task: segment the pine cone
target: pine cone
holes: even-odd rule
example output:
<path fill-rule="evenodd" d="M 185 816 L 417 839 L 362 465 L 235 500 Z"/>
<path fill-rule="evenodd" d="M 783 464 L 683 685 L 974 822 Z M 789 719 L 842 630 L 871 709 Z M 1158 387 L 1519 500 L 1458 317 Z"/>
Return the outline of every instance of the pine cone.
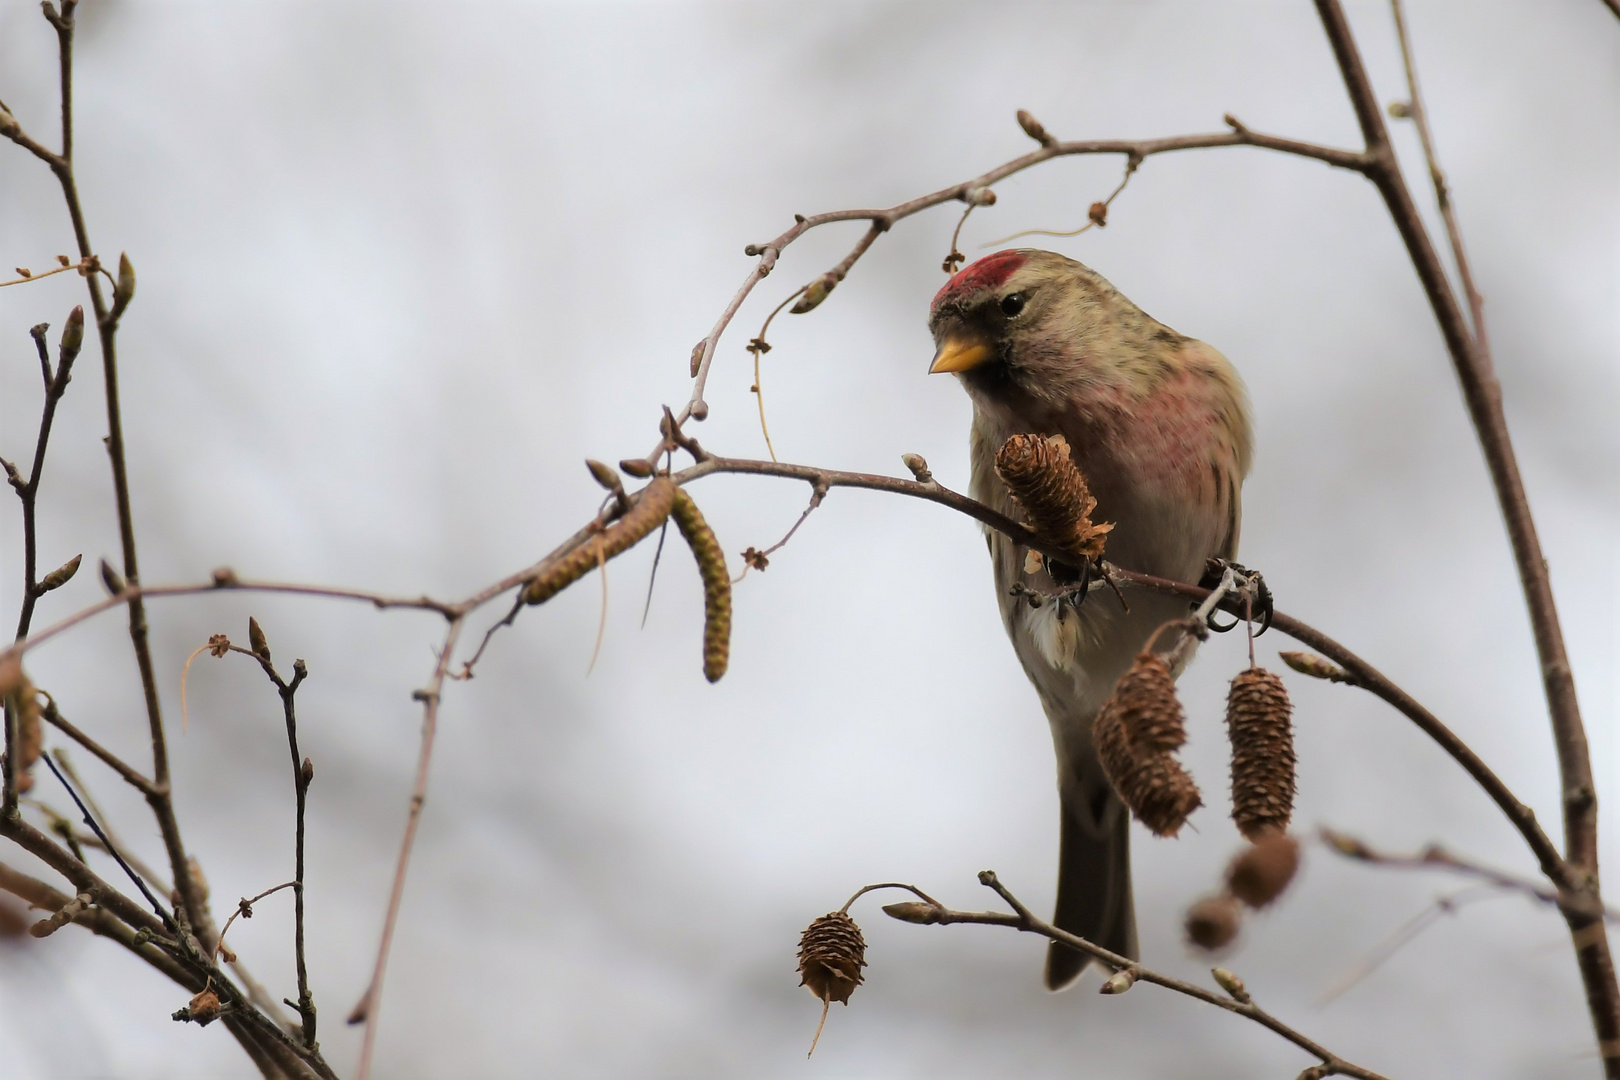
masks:
<path fill-rule="evenodd" d="M 1253 667 L 1233 678 L 1229 692 L 1227 722 L 1232 751 L 1231 768 L 1233 819 L 1246 839 L 1257 841 L 1269 831 L 1286 829 L 1290 821 L 1296 788 L 1295 757 L 1291 724 L 1291 706 L 1285 689 L 1277 674 Z"/>
<path fill-rule="evenodd" d="M 1093 740 L 1105 772 L 1115 790 L 1136 817 L 1158 836 L 1174 836 L 1202 800 L 1196 784 L 1171 754 L 1186 742 L 1184 715 L 1174 691 L 1174 682 L 1163 659 L 1144 652 L 1121 679 L 1093 725 Z"/>
<path fill-rule="evenodd" d="M 995 463 L 997 473 L 1029 517 L 1031 529 L 1043 539 L 1079 557 L 1101 559 L 1105 534 L 1113 528 L 1112 524 L 1093 525 L 1090 515 L 1096 504 L 1083 475 L 1073 463 L 1066 440 L 1061 436 L 1044 437 L 1027 433 L 1010 437 L 998 451 Z"/>

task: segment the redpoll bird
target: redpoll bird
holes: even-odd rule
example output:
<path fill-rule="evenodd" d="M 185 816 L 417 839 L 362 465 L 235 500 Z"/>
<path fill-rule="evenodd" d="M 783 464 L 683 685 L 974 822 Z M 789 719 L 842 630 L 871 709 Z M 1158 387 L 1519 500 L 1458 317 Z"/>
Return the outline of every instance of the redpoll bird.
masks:
<path fill-rule="evenodd" d="M 1233 558 L 1239 539 L 1240 487 L 1250 465 L 1251 435 L 1244 392 L 1231 364 L 1212 347 L 1177 333 L 1145 314 L 1093 270 L 1056 253 L 1026 249 L 995 253 L 959 271 L 934 298 L 929 322 L 938 350 L 929 371 L 955 373 L 973 401 L 971 493 L 1016 520 L 1020 513 L 994 468 L 996 452 L 1014 434 L 1062 435 L 1097 501 L 1094 520 L 1115 523 L 1106 540 L 1106 558 L 1122 568 L 1197 583 L 1209 557 Z M 1092 722 L 1117 681 L 1162 623 L 1188 614 L 1185 600 L 1144 590 L 1128 590 L 1129 612 L 1108 592 L 1078 604 L 1066 600 L 1031 606 L 1017 585 L 1051 596 L 1076 578 L 1070 568 L 1049 562 L 1039 566 L 1006 537 L 992 531 L 988 539 L 1004 626 L 1048 716 L 1057 756 L 1061 807 L 1061 846 L 1055 925 L 1132 959 L 1138 956 L 1128 851 L 1128 813 L 1111 788 L 1092 744 Z M 1044 982 L 1054 991 L 1071 983 L 1087 965 L 1087 956 L 1054 943 L 1048 950 Z"/>

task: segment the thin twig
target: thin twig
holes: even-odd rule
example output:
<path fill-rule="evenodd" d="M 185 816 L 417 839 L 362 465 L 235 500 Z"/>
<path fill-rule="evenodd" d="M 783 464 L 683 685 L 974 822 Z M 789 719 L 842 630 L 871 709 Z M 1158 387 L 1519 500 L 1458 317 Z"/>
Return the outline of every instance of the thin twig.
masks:
<path fill-rule="evenodd" d="M 1089 214 L 1087 224 L 1068 231 L 1058 231 L 1042 229 L 1025 230 L 996 240 L 989 241 L 980 245 L 981 249 L 1001 245 L 1026 236 L 1039 235 L 1058 237 L 1071 237 L 1079 235 L 1092 228 L 1105 226 L 1107 212 L 1113 202 L 1124 190 L 1141 163 L 1141 158 L 1128 156 L 1122 179 L 1113 191 L 1100 204 L 1102 208 L 1102 214 Z"/>
<path fill-rule="evenodd" d="M 973 924 L 1003 926 L 1039 935 L 1095 958 L 1112 971 L 1132 970 L 1139 982 L 1150 983 L 1249 1019 L 1273 1032 L 1320 1060 L 1317 1076 L 1342 1075 L 1368 1080 L 1387 1080 L 1380 1074 L 1352 1063 L 1326 1049 L 1249 1000 L 1239 1000 L 1157 972 L 1038 918 L 999 881 L 993 871 L 980 872 L 979 881 L 996 892 L 1013 910 L 1013 914 L 992 911 L 972 912 L 951 910 L 935 903 L 898 905 L 890 914 L 903 921 L 924 925 Z"/>
<path fill-rule="evenodd" d="M 0 287 L 5 287 L 39 281 L 59 273 L 76 270 L 81 272 L 99 270 L 99 262 L 94 256 L 82 259 L 78 262 L 69 262 L 64 265 L 59 265 L 45 271 L 30 274 L 6 281 L 0 281 Z"/>
<path fill-rule="evenodd" d="M 296 887 L 297 882 L 289 881 L 271 887 L 251 898 L 242 898 L 239 902 L 236 910 L 229 916 L 220 933 L 214 948 L 216 957 L 228 951 L 225 946 L 225 937 L 230 927 L 238 917 L 251 917 L 253 913 L 253 905 L 278 891 Z"/>
<path fill-rule="evenodd" d="M 1598 917 L 1611 922 L 1620 922 L 1620 913 L 1605 907 L 1592 908 L 1589 895 L 1582 893 L 1561 893 L 1530 880 L 1485 866 L 1455 855 L 1439 845 L 1431 845 L 1414 854 L 1397 854 L 1378 851 L 1354 836 L 1324 827 L 1318 830 L 1323 844 L 1342 856 L 1375 865 L 1409 869 L 1440 869 L 1480 879 L 1496 888 L 1515 891 L 1562 910 L 1572 909 L 1578 914 Z"/>
<path fill-rule="evenodd" d="M 381 939 L 370 983 L 348 1018 L 349 1025 L 365 1023 L 363 1044 L 357 1074 L 358 1080 L 367 1080 L 371 1070 L 385 970 L 400 908 L 405 880 L 426 793 L 442 690 L 464 619 L 458 616 L 451 621 L 428 685 L 413 694 L 424 706 L 419 758 L 403 837 L 384 922 Z"/>
<path fill-rule="evenodd" d="M 1314 1002 L 1315 1007 L 1323 1008 L 1341 997 L 1392 957 L 1442 916 L 1452 914 L 1461 906 L 1481 900 L 1498 898 L 1507 895 L 1486 881 L 1437 898 L 1396 930 L 1330 986 Z"/>
<path fill-rule="evenodd" d="M 1440 166 L 1419 85 L 1402 0 L 1390 0 L 1408 88 L 1408 112 L 1417 130 L 1437 202 L 1451 247 L 1459 278 L 1470 307 L 1473 337 L 1483 352 L 1490 353 L 1484 318 L 1484 301 L 1475 284 L 1445 177 Z"/>
<path fill-rule="evenodd" d="M 807 506 L 787 532 L 779 541 L 762 551 L 750 548 L 743 553 L 744 566 L 742 572 L 733 580 L 733 584 L 739 583 L 757 565 L 762 571 L 767 564 L 768 558 L 787 544 L 806 520 L 819 506 L 827 494 L 828 488 L 824 485 L 817 483 L 813 485 L 812 496 Z"/>

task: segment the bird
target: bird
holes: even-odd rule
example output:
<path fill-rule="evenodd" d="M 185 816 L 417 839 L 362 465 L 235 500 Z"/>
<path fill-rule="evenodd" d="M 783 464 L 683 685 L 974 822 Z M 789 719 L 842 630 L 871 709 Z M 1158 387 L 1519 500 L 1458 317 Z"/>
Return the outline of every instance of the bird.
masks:
<path fill-rule="evenodd" d="M 1061 436 L 1096 500 L 1094 521 L 1114 523 L 1106 538 L 1106 559 L 1122 568 L 1196 584 L 1210 559 L 1234 559 L 1241 526 L 1241 487 L 1250 467 L 1253 438 L 1247 394 L 1232 364 L 1213 347 L 1170 329 L 1141 310 L 1096 271 L 1059 253 L 1011 248 L 987 256 L 957 271 L 931 301 L 929 323 L 936 349 L 929 372 L 955 374 L 972 402 L 970 495 L 1016 521 L 1020 510 L 994 468 L 997 450 L 1013 435 Z M 1051 596 L 1080 577 L 1076 569 L 1051 560 L 1038 561 L 1004 534 L 986 530 L 1001 618 L 1019 661 L 1042 702 L 1056 751 L 1061 818 L 1055 926 L 1133 960 L 1139 957 L 1130 872 L 1128 811 L 1110 785 L 1092 743 L 1092 724 L 1117 681 L 1164 623 L 1188 615 L 1184 599 L 1127 586 L 1120 600 L 1105 592 L 1088 600 L 1030 603 L 1029 592 Z M 1057 991 L 1073 983 L 1088 964 L 1089 956 L 1052 941 L 1045 960 L 1044 985 Z M 1185 650 L 1175 673 L 1191 658 Z"/>

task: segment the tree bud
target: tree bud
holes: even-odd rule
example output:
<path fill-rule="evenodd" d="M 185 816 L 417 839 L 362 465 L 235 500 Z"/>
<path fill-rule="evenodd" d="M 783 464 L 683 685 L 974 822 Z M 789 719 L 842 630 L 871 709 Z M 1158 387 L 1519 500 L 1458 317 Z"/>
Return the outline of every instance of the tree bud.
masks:
<path fill-rule="evenodd" d="M 39 583 L 38 590 L 40 595 L 58 588 L 67 583 L 75 574 L 80 565 L 83 554 L 75 556 L 60 567 L 46 575 L 44 579 Z"/>
<path fill-rule="evenodd" d="M 260 658 L 266 661 L 272 659 L 266 636 L 254 617 L 249 616 L 248 633 L 251 651 Z"/>
<path fill-rule="evenodd" d="M 122 577 L 105 558 L 100 561 L 100 571 L 102 582 L 109 593 L 115 596 L 125 591 L 126 586 Z"/>
<path fill-rule="evenodd" d="M 1217 984 L 1230 996 L 1236 1001 L 1245 1004 L 1249 1004 L 1251 999 L 1242 980 L 1232 972 L 1223 968 L 1215 968 L 1210 971 Z"/>

